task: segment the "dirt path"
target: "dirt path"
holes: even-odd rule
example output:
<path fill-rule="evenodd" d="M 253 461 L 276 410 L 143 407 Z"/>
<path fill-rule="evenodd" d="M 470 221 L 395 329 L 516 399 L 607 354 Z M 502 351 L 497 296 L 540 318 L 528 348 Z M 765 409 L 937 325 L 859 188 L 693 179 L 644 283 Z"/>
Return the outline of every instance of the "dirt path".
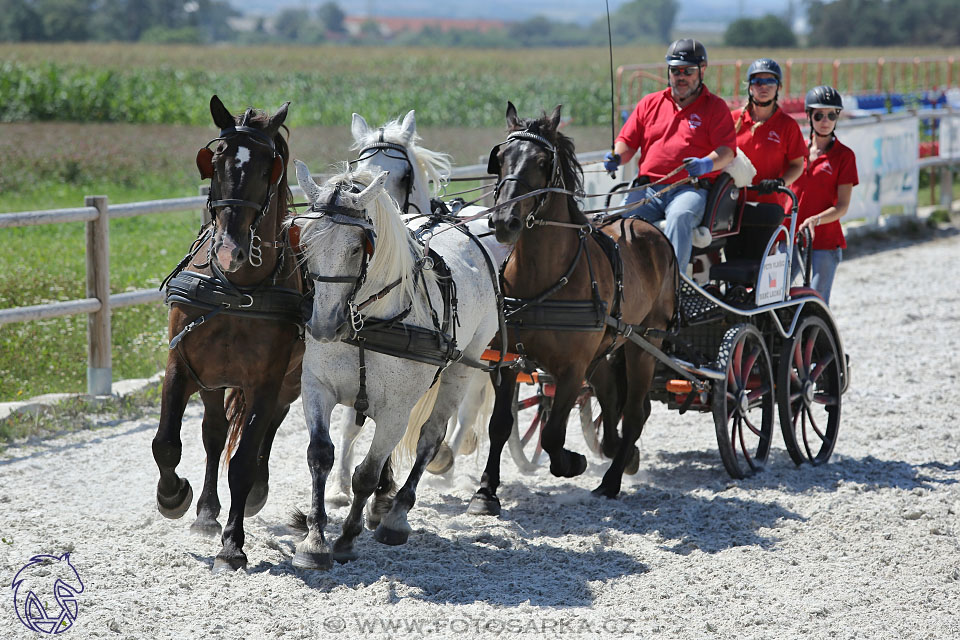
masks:
<path fill-rule="evenodd" d="M 960 289 L 956 274 L 960 235 L 941 234 L 933 240 L 899 246 L 890 241 L 858 251 L 840 266 L 833 307 L 854 367 L 852 387 L 844 397 L 841 433 L 832 462 L 823 468 L 794 467 L 777 435 L 767 472 L 749 480 L 731 482 L 720 463 L 710 416 L 679 416 L 656 406 L 641 442 L 641 473 L 627 480 L 620 501 L 598 501 L 588 495 L 606 468 L 594 460 L 585 475 L 572 481 L 552 478 L 545 470 L 522 477 L 511 462 L 504 462 L 503 517 L 494 521 L 464 515 L 465 505 L 478 481 L 480 464 L 475 456 L 461 461 L 455 479 L 428 478 L 409 521 L 415 530 L 406 547 L 385 547 L 363 533 L 357 547 L 362 559 L 324 573 L 294 571 L 290 563 L 296 538 L 281 526 L 291 508 L 309 506 L 302 410 L 296 404 L 274 446 L 270 501 L 260 515 L 247 521 L 249 572 L 215 576 L 209 571 L 220 542 L 190 536 L 191 513 L 179 522 L 162 519 L 153 504 L 157 473 L 149 447 L 157 421 L 149 418 L 8 449 L 0 458 L 0 581 L 7 585 L 33 554 L 68 552 L 85 585 L 75 625 L 64 638 L 201 638 L 460 637 L 869 638 L 955 638 L 960 636 L 960 411 L 954 398 L 960 373 Z M 198 492 L 203 477 L 199 406 L 189 406 L 183 431 L 184 457 L 180 467 Z M 12 591 L 7 588 L 0 610 L 0 639 L 35 637 L 16 620 Z M 346 509 L 333 509 L 328 534 L 337 535 Z M 220 495 L 226 509 L 230 496 L 222 483 Z M 576 429 L 570 440 L 582 450 Z"/>

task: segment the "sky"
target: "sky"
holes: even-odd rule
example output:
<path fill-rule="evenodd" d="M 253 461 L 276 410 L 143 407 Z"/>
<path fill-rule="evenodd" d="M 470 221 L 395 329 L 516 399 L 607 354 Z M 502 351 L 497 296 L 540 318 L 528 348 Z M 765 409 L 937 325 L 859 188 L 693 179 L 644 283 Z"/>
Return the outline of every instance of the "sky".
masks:
<path fill-rule="evenodd" d="M 433 0 L 353 0 L 353 2 L 338 2 L 348 15 L 364 15 L 498 19 L 507 21 L 522 20 L 538 15 L 545 15 L 556 20 L 587 23 L 605 15 L 605 6 L 603 0 L 488 0 L 481 2 L 474 0 L 448 0 L 444 3 Z M 789 3 L 785 0 L 678 0 L 677 24 L 712 22 L 726 23 L 741 17 L 758 17 L 770 12 L 784 13 Z M 327 0 L 231 0 L 235 7 L 249 14 L 271 14 L 282 8 L 297 7 L 317 8 Z M 609 0 L 611 12 L 627 0 Z M 795 0 L 795 6 L 800 7 L 800 0 Z"/>

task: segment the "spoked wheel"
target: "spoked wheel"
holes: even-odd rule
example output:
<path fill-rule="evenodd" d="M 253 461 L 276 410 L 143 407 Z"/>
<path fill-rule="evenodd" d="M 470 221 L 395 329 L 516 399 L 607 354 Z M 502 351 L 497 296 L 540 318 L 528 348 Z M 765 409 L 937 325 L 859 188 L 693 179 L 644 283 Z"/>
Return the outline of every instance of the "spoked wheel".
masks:
<path fill-rule="evenodd" d="M 782 352 L 778 369 L 777 392 L 781 427 L 786 447 L 796 465 L 808 462 L 814 465 L 824 464 L 830 457 L 836 443 L 841 413 L 841 369 L 840 356 L 831 332 L 825 321 L 817 316 L 808 316 L 801 321 L 792 339 L 787 341 Z"/>
<path fill-rule="evenodd" d="M 603 426 L 603 418 L 599 403 L 593 392 L 592 388 L 585 384 L 578 399 L 580 424 L 585 442 L 590 450 L 597 455 L 602 456 L 602 450 L 600 436 Z"/>
<path fill-rule="evenodd" d="M 725 334 L 718 357 L 718 368 L 726 373 L 726 379 L 716 382 L 712 393 L 713 409 L 717 438 L 722 461 L 730 476 L 737 479 L 749 476 L 764 469 L 770 449 L 773 429 L 775 396 L 774 381 L 769 354 L 761 334 L 753 325 L 743 323 L 733 327 Z"/>
<path fill-rule="evenodd" d="M 540 437 L 543 427 L 548 420 L 553 398 L 545 389 L 546 383 L 534 385 L 522 384 L 518 382 L 515 386 L 515 394 L 513 406 L 513 426 L 507 442 L 512 457 L 519 470 L 526 474 L 533 473 L 540 465 L 543 455 Z M 522 426 L 519 417 L 520 411 L 536 407 L 536 413 L 531 423 Z M 532 388 L 535 392 L 529 395 Z"/>

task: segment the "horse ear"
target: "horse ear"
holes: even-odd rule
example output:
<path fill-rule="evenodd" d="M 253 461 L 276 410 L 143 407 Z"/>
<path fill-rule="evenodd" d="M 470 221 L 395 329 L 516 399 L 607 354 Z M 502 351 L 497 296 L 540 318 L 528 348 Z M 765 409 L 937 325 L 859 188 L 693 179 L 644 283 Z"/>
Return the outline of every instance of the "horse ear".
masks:
<path fill-rule="evenodd" d="M 516 108 L 511 101 L 508 101 L 506 113 L 506 119 L 508 127 L 509 128 L 519 127 L 519 121 Z"/>
<path fill-rule="evenodd" d="M 355 200 L 359 209 L 366 209 L 368 203 L 374 200 L 383 190 L 386 180 L 389 175 L 389 171 L 381 171 L 365 190 L 356 196 Z"/>
<path fill-rule="evenodd" d="M 226 108 L 215 93 L 210 100 L 210 110 L 215 124 L 222 129 L 227 129 L 236 126 L 236 121 L 234 117 Z"/>
<path fill-rule="evenodd" d="M 401 126 L 402 130 L 402 134 L 408 142 L 412 139 L 416 132 L 415 110 L 410 110 L 403 119 Z"/>
<path fill-rule="evenodd" d="M 320 197 L 321 193 L 321 189 L 314 181 L 311 176 L 308 168 L 306 164 L 299 160 L 294 160 L 295 164 L 298 183 L 305 193 L 308 199 L 311 204 L 316 204 Z"/>
<path fill-rule="evenodd" d="M 290 102 L 288 101 L 284 103 L 270 119 L 268 124 L 264 129 L 271 137 L 277 133 L 284 122 L 287 115 Z"/>
<path fill-rule="evenodd" d="M 210 148 L 204 147 L 199 150 L 196 158 L 196 162 L 201 178 L 205 180 L 213 177 L 214 171 L 212 161 L 214 153 Z"/>
<path fill-rule="evenodd" d="M 365 138 L 368 134 L 370 129 L 365 119 L 359 113 L 353 113 L 351 127 L 351 132 L 355 141 L 359 142 Z"/>
<path fill-rule="evenodd" d="M 560 122 L 562 105 L 558 104 L 553 111 L 549 117 L 549 122 L 552 130 L 557 132 Z"/>
<path fill-rule="evenodd" d="M 283 174 L 284 165 L 283 158 L 278 154 L 274 156 L 274 161 L 271 173 L 270 184 L 277 184 L 280 180 Z"/>

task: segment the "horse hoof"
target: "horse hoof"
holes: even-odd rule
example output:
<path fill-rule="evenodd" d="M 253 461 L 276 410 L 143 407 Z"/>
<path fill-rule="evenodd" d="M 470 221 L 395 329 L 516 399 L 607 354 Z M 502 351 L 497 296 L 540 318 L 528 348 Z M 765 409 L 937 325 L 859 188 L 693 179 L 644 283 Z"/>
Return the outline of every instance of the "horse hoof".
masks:
<path fill-rule="evenodd" d="M 555 462 L 552 458 L 551 460 L 550 471 L 554 476 L 571 478 L 580 475 L 586 470 L 587 464 L 585 456 L 571 451 L 564 450 Z"/>
<path fill-rule="evenodd" d="M 494 516 L 496 517 L 501 515 L 501 507 L 499 499 L 495 496 L 491 496 L 482 492 L 477 491 L 471 500 L 467 510 L 467 514 L 474 515 Z"/>
<path fill-rule="evenodd" d="M 406 543 L 409 537 L 409 532 L 399 531 L 387 528 L 381 523 L 374 532 L 373 538 L 380 543 L 392 546 L 398 546 Z"/>
<path fill-rule="evenodd" d="M 246 556 L 241 554 L 241 556 L 224 558 L 219 556 L 216 556 L 212 570 L 213 573 L 222 573 L 233 572 L 241 569 L 245 569 L 247 564 Z"/>
<path fill-rule="evenodd" d="M 179 490 L 172 498 L 164 498 L 158 488 L 157 497 L 157 507 L 160 513 L 165 517 L 169 519 L 179 519 L 184 515 L 191 505 L 193 498 L 193 492 L 189 482 L 184 478 L 182 478 Z"/>
<path fill-rule="evenodd" d="M 198 518 L 190 527 L 190 532 L 201 537 L 212 538 L 219 537 L 222 533 L 222 527 L 216 519 L 204 519 Z"/>
<path fill-rule="evenodd" d="M 461 443 L 458 451 L 458 455 L 470 455 L 476 450 L 478 443 L 478 439 L 477 434 L 473 431 L 469 431 L 464 437 Z"/>
<path fill-rule="evenodd" d="M 608 488 L 601 484 L 600 486 L 590 492 L 592 495 L 598 498 L 616 499 L 619 494 L 619 490 L 614 491 Z"/>
<path fill-rule="evenodd" d="M 335 507 L 340 507 L 349 506 L 351 501 L 350 496 L 345 493 L 338 493 L 327 498 L 326 502 Z"/>
<path fill-rule="evenodd" d="M 293 566 L 301 569 L 318 570 L 328 570 L 332 568 L 333 564 L 333 556 L 328 552 L 318 552 L 320 553 L 311 552 L 297 551 L 292 561 Z"/>
<path fill-rule="evenodd" d="M 339 563 L 344 564 L 348 562 L 353 561 L 359 558 L 359 554 L 355 551 L 351 549 L 343 551 L 334 551 L 332 554 L 333 559 Z"/>
<path fill-rule="evenodd" d="M 640 460 L 639 450 L 635 445 L 632 448 L 631 456 L 624 469 L 625 473 L 632 475 L 636 474 L 639 470 Z"/>
<path fill-rule="evenodd" d="M 255 483 L 248 494 L 244 509 L 244 516 L 248 518 L 258 514 L 264 506 L 267 500 L 269 492 L 269 485 L 265 484 Z"/>
<path fill-rule="evenodd" d="M 427 465 L 426 470 L 432 474 L 439 475 L 447 472 L 454 465 L 454 455 L 449 445 L 445 442 L 442 442 L 431 462 Z"/>

